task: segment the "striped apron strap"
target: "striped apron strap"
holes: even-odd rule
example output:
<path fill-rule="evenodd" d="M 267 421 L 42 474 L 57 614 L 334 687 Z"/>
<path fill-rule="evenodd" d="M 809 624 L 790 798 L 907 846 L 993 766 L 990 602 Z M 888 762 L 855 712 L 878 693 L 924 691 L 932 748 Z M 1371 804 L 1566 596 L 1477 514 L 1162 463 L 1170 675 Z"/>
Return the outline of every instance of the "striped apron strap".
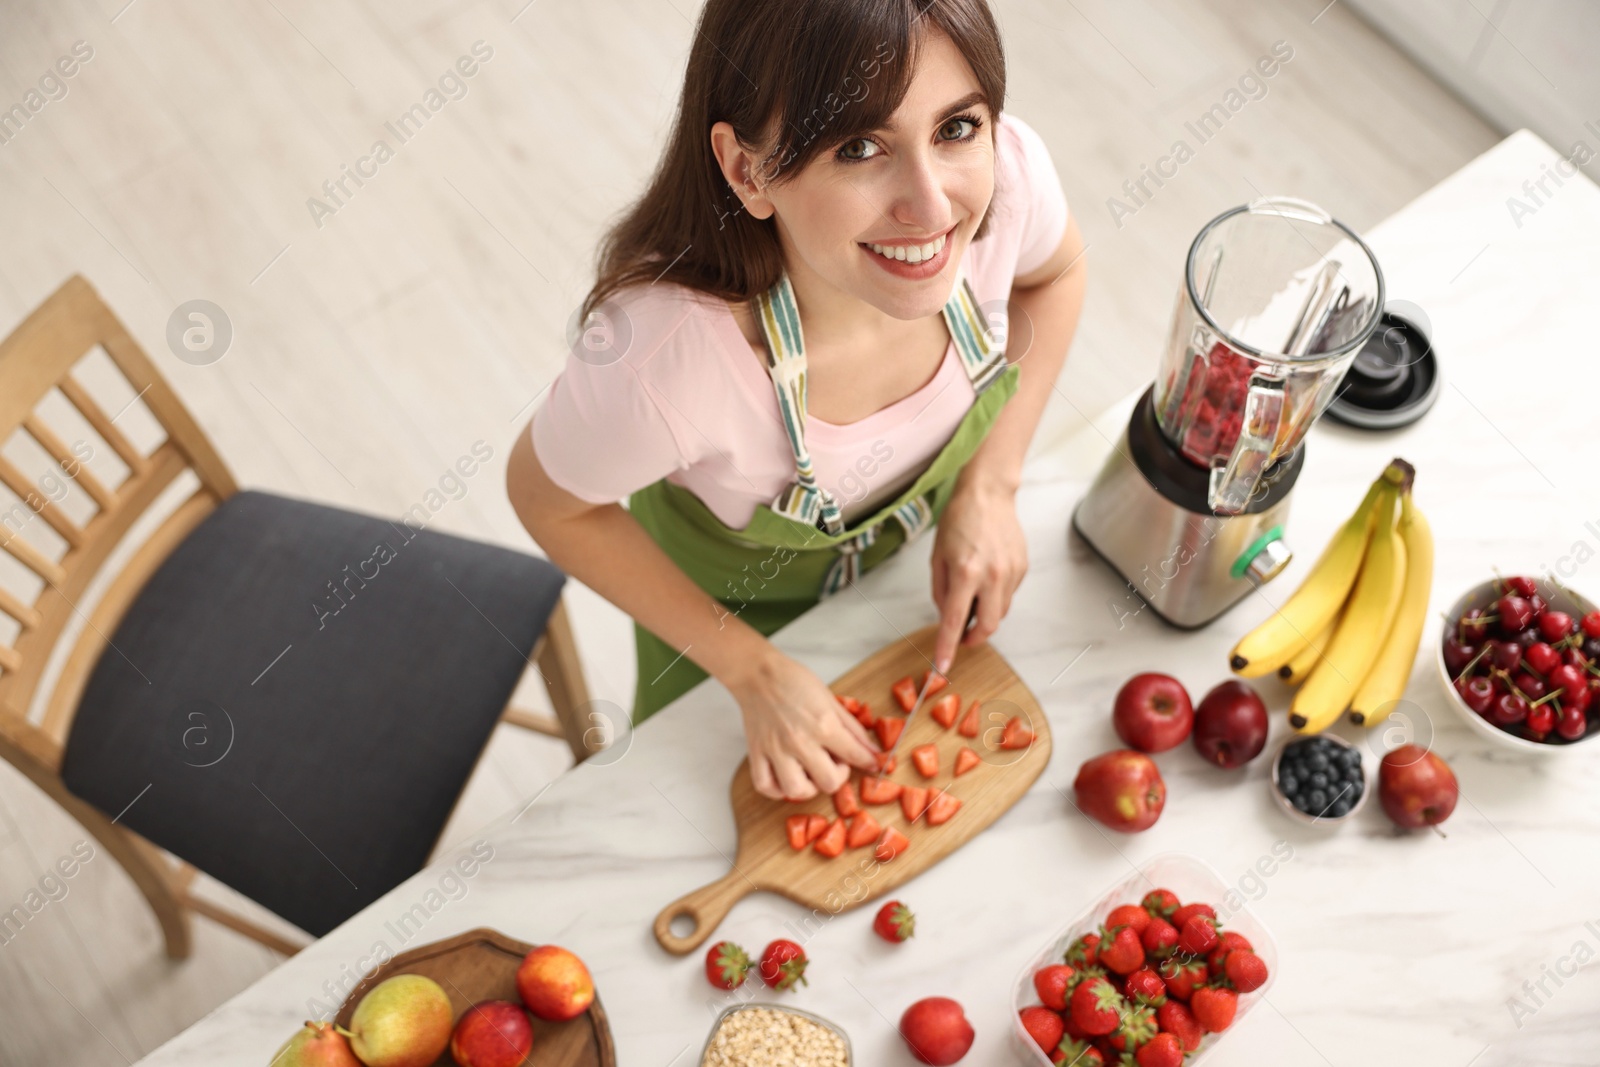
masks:
<path fill-rule="evenodd" d="M 1008 322 L 1004 304 L 998 311 L 997 322 L 991 323 L 964 274 L 958 276 L 951 296 L 942 310 L 949 332 L 971 383 L 978 394 L 983 393 L 1005 370 L 1007 363 L 1005 353 Z"/>
<path fill-rule="evenodd" d="M 775 389 L 779 411 L 794 457 L 797 477 L 774 500 L 770 508 L 776 513 L 833 534 L 843 529 L 842 511 L 833 496 L 817 484 L 815 472 L 804 434 L 807 400 L 807 364 L 798 310 L 790 280 L 785 273 L 771 289 L 757 297 L 754 307 L 766 341 L 768 370 Z"/>

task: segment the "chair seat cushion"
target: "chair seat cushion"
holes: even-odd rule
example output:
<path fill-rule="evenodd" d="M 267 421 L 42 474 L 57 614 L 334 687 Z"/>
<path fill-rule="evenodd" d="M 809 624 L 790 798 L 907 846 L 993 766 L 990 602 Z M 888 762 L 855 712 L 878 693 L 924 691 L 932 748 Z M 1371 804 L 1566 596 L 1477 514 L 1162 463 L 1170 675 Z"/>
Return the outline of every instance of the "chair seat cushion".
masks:
<path fill-rule="evenodd" d="M 422 867 L 522 673 L 560 595 L 565 576 L 543 559 L 495 546 L 262 492 L 245 491 L 226 500 L 171 553 L 138 595 L 93 670 L 66 744 L 62 778 L 69 789 L 99 810 L 318 937 Z"/>

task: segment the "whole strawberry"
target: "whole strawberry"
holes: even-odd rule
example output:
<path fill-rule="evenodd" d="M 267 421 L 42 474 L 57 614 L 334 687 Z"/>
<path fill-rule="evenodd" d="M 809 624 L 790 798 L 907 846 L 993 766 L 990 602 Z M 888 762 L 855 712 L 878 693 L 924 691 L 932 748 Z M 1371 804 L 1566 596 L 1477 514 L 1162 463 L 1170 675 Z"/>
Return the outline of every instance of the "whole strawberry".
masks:
<path fill-rule="evenodd" d="M 1118 926 L 1131 926 L 1137 934 L 1141 934 L 1149 923 L 1151 916 L 1142 906 L 1129 904 L 1116 907 L 1108 914 L 1105 924 L 1106 929 L 1110 930 Z"/>
<path fill-rule="evenodd" d="M 1065 954 L 1065 962 L 1079 969 L 1098 966 L 1098 949 L 1101 939 L 1098 934 L 1090 933 L 1082 936 L 1073 942 Z"/>
<path fill-rule="evenodd" d="M 890 901 L 879 910 L 874 920 L 873 929 L 881 938 L 892 943 L 901 943 L 914 936 L 915 924 L 915 915 L 899 901 Z"/>
<path fill-rule="evenodd" d="M 1072 979 L 1076 972 L 1069 964 L 1054 964 L 1042 968 L 1034 974 L 1033 980 L 1036 991 L 1042 1003 L 1047 1007 L 1057 1012 L 1065 1011 L 1067 1007 L 1067 998 Z"/>
<path fill-rule="evenodd" d="M 1063 1039 L 1064 1029 L 1060 1015 L 1046 1007 L 1036 1005 L 1022 1009 L 1020 1013 L 1020 1020 L 1025 1030 L 1044 1052 L 1053 1052 Z"/>
<path fill-rule="evenodd" d="M 1098 955 L 1100 963 L 1109 970 L 1121 975 L 1129 974 L 1143 965 L 1145 957 L 1144 950 L 1138 934 L 1131 926 L 1120 926 L 1112 929 L 1100 945 Z"/>
<path fill-rule="evenodd" d="M 1220 933 L 1218 944 L 1208 956 L 1207 961 L 1209 967 L 1213 974 L 1221 974 L 1223 965 L 1223 961 L 1227 953 L 1235 949 L 1241 949 L 1245 951 L 1253 951 L 1253 947 L 1250 941 L 1241 934 L 1230 930 Z"/>
<path fill-rule="evenodd" d="M 1106 1061 L 1098 1048 L 1085 1039 L 1068 1037 L 1062 1040 L 1052 1057 L 1052 1062 L 1067 1067 L 1104 1067 Z"/>
<path fill-rule="evenodd" d="M 1157 1034 L 1158 1030 L 1154 1009 L 1147 1006 L 1133 1006 L 1126 1009 L 1117 1027 L 1110 1036 L 1110 1043 L 1117 1052 L 1134 1053 Z"/>
<path fill-rule="evenodd" d="M 789 991 L 799 984 L 808 984 L 804 974 L 808 961 L 804 951 L 799 945 L 789 940 L 780 939 L 772 942 L 765 949 L 760 960 L 758 973 L 765 984 L 776 991 Z"/>
<path fill-rule="evenodd" d="M 1176 928 L 1164 918 L 1156 917 L 1151 919 L 1141 936 L 1141 941 L 1147 957 L 1159 960 L 1167 958 L 1177 949 L 1179 935 Z"/>
<path fill-rule="evenodd" d="M 1089 1035 L 1106 1035 L 1115 1030 L 1126 1007 L 1126 1001 L 1104 977 L 1094 977 L 1079 983 L 1071 996 L 1069 1004 L 1072 1020 L 1078 1029 Z"/>
<path fill-rule="evenodd" d="M 734 990 L 744 983 L 751 965 L 749 957 L 741 947 L 729 941 L 721 941 L 712 946 L 706 955 L 705 966 L 707 978 L 714 987 L 724 990 Z"/>
<path fill-rule="evenodd" d="M 1213 918 L 1202 915 L 1193 915 L 1179 929 L 1179 948 L 1188 955 L 1199 957 L 1204 956 L 1217 946 L 1220 938 L 1216 922 Z"/>
<path fill-rule="evenodd" d="M 1161 1030 L 1177 1037 L 1184 1051 L 1192 1052 L 1198 1049 L 1203 1037 L 1203 1030 L 1188 1007 L 1179 1000 L 1170 1000 L 1157 1008 L 1157 1022 Z"/>
<path fill-rule="evenodd" d="M 1125 982 L 1125 994 L 1140 1004 L 1157 1005 L 1165 1003 L 1167 999 L 1165 984 L 1158 974 L 1146 966 L 1128 975 Z"/>
<path fill-rule="evenodd" d="M 1135 1061 L 1138 1067 L 1181 1067 L 1185 1053 L 1177 1037 L 1170 1033 L 1159 1033 L 1138 1049 L 1135 1056 Z"/>
<path fill-rule="evenodd" d="M 1158 971 L 1166 985 L 1168 994 L 1181 1000 L 1188 1001 L 1195 989 L 1209 980 L 1209 971 L 1204 962 L 1197 959 L 1185 958 L 1176 955 L 1162 962 Z"/>
<path fill-rule="evenodd" d="M 1207 904 L 1198 902 L 1177 907 L 1168 919 L 1180 932 L 1189 918 L 1195 915 L 1205 915 L 1213 919 L 1217 917 L 1214 908 Z"/>
<path fill-rule="evenodd" d="M 1209 986 L 1195 989 L 1190 1005 L 1195 1018 L 1204 1030 L 1215 1033 L 1225 1030 L 1233 1023 L 1237 1005 L 1237 994 L 1231 990 Z"/>
<path fill-rule="evenodd" d="M 1268 969 L 1264 961 L 1252 951 L 1244 950 L 1236 950 L 1229 952 L 1224 962 L 1224 975 L 1238 992 L 1247 993 L 1260 988 L 1266 983 L 1268 976 Z"/>
<path fill-rule="evenodd" d="M 1141 903 L 1144 909 L 1154 918 L 1170 919 L 1179 906 L 1179 900 L 1176 895 L 1169 890 L 1158 888 L 1146 894 Z"/>

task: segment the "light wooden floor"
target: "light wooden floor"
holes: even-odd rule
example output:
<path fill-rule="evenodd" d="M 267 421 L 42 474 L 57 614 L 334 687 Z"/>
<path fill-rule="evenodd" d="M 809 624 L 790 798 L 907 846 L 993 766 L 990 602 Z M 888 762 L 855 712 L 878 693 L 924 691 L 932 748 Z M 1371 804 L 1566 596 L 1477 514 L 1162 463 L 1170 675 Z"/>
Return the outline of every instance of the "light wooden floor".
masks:
<path fill-rule="evenodd" d="M 493 445 L 497 459 L 436 517 L 436 528 L 530 548 L 500 489 L 507 444 L 561 364 L 567 322 L 587 283 L 593 244 L 605 220 L 642 186 L 672 112 L 695 11 L 690 0 L 8 0 L 0 9 L 0 109 L 11 106 L 81 39 L 94 55 L 9 143 L 0 144 L 0 334 L 74 272 L 86 274 L 157 360 L 245 484 L 395 516 L 412 505 L 479 438 Z M 1207 218 L 1260 193 L 1291 193 L 1321 203 L 1358 230 L 1372 225 L 1500 138 L 1340 5 L 1320 0 L 996 0 L 1010 48 L 1011 108 L 1044 134 L 1090 246 L 1090 297 L 1079 338 L 1037 446 L 1046 449 L 1149 375 L 1166 330 L 1187 244 Z M 0 1064 L 116 1065 L 139 1057 L 274 966 L 272 954 L 201 920 L 193 960 L 173 965 L 162 956 L 154 924 L 128 879 L 102 856 L 0 953 Z M 16 903 L 82 832 L 7 766 L 0 763 L 0 909 Z M 449 843 L 528 797 L 567 764 L 556 742 L 501 727 L 446 836 Z M 494 53 L 439 114 L 318 228 L 305 203 L 360 156 L 460 57 L 481 39 Z M 570 597 L 592 689 L 625 707 L 633 686 L 629 622 L 583 589 Z M 179 363 L 162 343 L 171 309 L 197 296 L 222 306 L 236 329 L 227 357 L 205 368 Z M 1204 146 L 1184 130 L 1281 38 L 1295 57 Z M 1182 137 L 1198 152 L 1135 216 L 1113 222 L 1106 201 Z"/>

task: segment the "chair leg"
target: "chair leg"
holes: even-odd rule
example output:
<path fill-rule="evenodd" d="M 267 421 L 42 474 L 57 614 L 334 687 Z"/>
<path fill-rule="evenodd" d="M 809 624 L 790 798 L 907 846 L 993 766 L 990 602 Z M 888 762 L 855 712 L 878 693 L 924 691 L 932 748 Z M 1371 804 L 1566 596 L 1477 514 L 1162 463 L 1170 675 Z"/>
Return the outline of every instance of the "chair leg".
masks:
<path fill-rule="evenodd" d="M 139 835 L 114 823 L 101 812 L 62 789 L 47 791 L 98 840 L 130 876 L 149 904 L 162 931 L 166 954 L 174 960 L 188 959 L 192 951 L 191 921 L 184 894 L 176 883 L 177 873 L 158 848 Z"/>
<path fill-rule="evenodd" d="M 590 697 L 563 599 L 558 600 L 534 653 L 563 735 L 572 751 L 575 762 L 581 762 L 602 747 L 597 737 L 590 737 L 590 724 L 585 721 L 585 709 Z"/>

